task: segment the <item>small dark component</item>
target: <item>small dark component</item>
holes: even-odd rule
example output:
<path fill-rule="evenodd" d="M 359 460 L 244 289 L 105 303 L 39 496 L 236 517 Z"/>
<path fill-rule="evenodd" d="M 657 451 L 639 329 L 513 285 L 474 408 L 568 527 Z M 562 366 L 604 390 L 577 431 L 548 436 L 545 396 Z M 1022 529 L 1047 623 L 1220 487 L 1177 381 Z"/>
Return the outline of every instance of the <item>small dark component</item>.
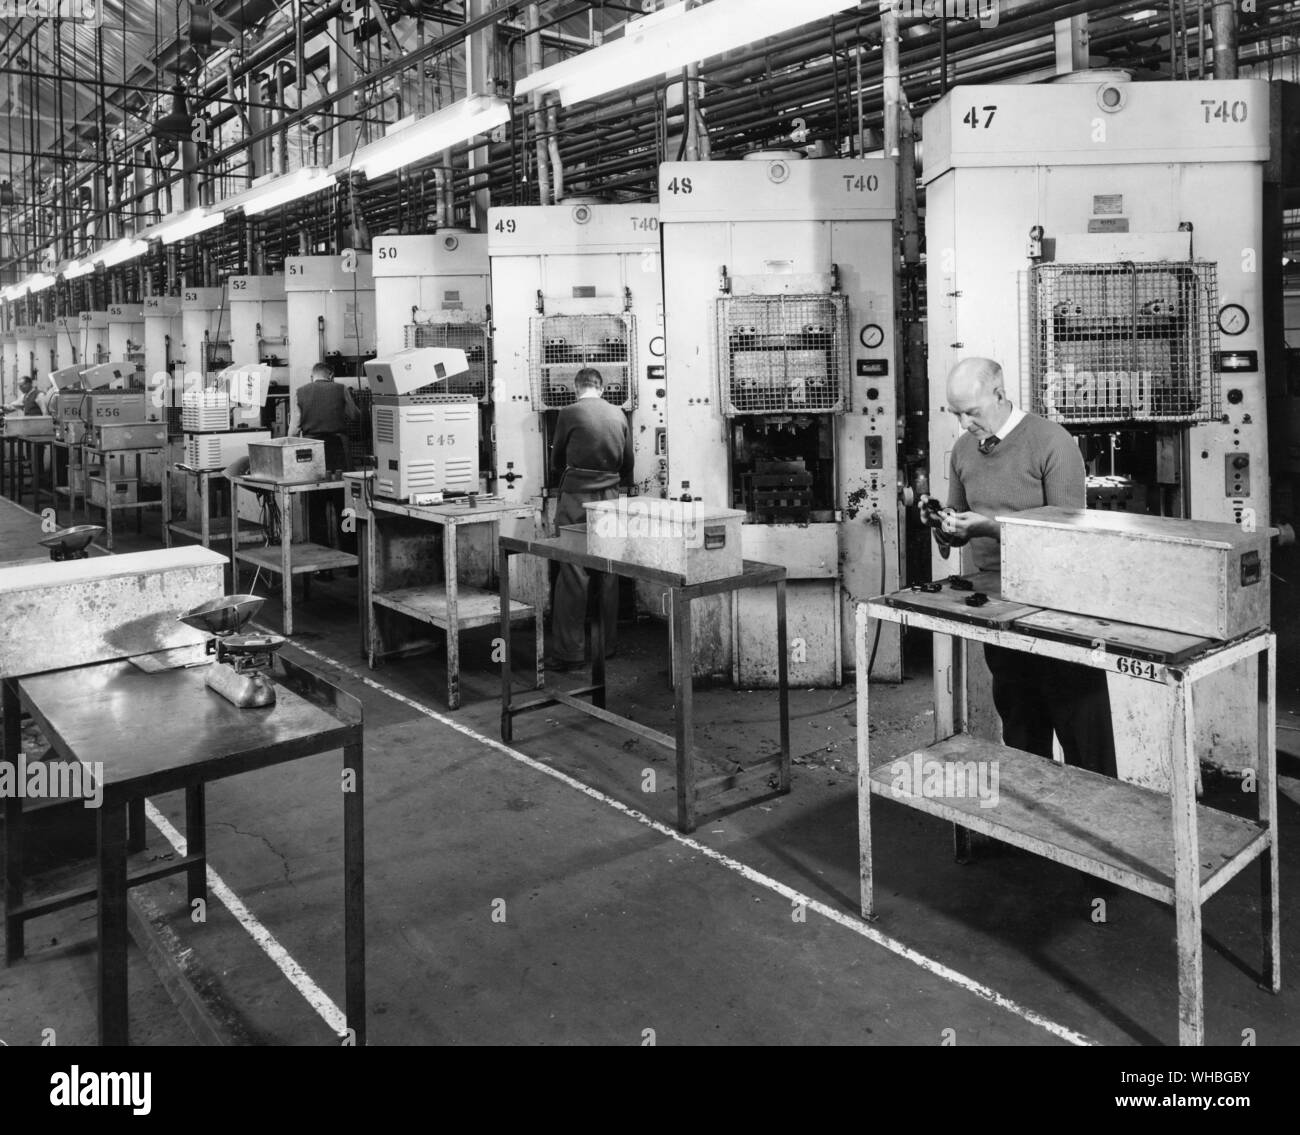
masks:
<path fill-rule="evenodd" d="M 980 607 L 985 605 L 989 602 L 989 598 L 985 593 L 979 592 L 975 592 L 965 599 L 965 604 L 972 607 Z"/>
<path fill-rule="evenodd" d="M 956 575 L 948 576 L 948 583 L 953 590 L 964 591 L 974 591 L 974 586 L 971 580 Z"/>
<path fill-rule="evenodd" d="M 911 586 L 910 590 L 914 591 L 930 593 L 936 593 L 941 591 L 942 583 L 936 581 L 917 584 Z"/>

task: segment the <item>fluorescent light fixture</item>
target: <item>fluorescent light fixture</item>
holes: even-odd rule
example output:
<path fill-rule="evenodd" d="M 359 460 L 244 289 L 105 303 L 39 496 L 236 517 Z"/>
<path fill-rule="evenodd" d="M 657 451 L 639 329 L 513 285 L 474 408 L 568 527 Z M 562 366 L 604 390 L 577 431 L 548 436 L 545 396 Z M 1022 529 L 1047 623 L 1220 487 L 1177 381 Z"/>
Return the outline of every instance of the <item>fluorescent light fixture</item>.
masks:
<path fill-rule="evenodd" d="M 169 244 L 192 237 L 219 225 L 224 221 L 224 213 L 219 210 L 211 214 L 201 206 L 145 230 L 144 237 L 151 240 L 160 240 L 164 243 Z"/>
<path fill-rule="evenodd" d="M 1153 19 L 1161 15 L 1156 9 L 1145 9 L 1139 11 L 1123 14 L 1123 18 L 1133 21 L 1145 21 Z"/>
<path fill-rule="evenodd" d="M 538 71 L 515 84 L 516 97 L 537 91 L 556 92 L 565 105 L 580 102 L 778 34 L 859 5 L 841 0 L 714 0 L 687 11 L 683 3 L 629 24 L 622 37 Z"/>
<path fill-rule="evenodd" d="M 326 170 L 319 166 L 305 166 L 284 175 L 270 175 L 232 197 L 223 200 L 220 204 L 223 210 L 242 209 L 247 216 L 264 212 L 325 189 L 329 182 L 326 178 Z"/>
<path fill-rule="evenodd" d="M 17 285 L 23 293 L 43 291 L 56 283 L 56 277 L 39 272 L 31 275 Z"/>
<path fill-rule="evenodd" d="M 503 99 L 481 96 L 469 96 L 361 148 L 350 162 L 352 169 L 364 171 L 368 178 L 378 177 L 494 129 L 509 121 L 511 112 L 509 103 Z"/>
<path fill-rule="evenodd" d="M 97 262 L 102 264 L 106 267 L 113 267 L 143 255 L 148 249 L 147 241 L 131 238 L 124 238 L 116 241 L 102 249 L 92 258 Z"/>
<path fill-rule="evenodd" d="M 93 260 L 83 260 L 73 259 L 63 267 L 60 274 L 66 279 L 75 279 L 93 273 L 95 266 Z"/>

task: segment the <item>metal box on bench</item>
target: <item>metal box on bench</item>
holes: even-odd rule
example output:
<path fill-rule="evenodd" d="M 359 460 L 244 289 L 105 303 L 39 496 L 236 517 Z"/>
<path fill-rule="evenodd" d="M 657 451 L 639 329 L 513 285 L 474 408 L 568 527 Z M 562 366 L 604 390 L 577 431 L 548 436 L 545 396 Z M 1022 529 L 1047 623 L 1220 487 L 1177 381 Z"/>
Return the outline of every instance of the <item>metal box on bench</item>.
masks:
<path fill-rule="evenodd" d="M 295 437 L 249 443 L 248 452 L 250 463 L 249 478 L 281 483 L 319 482 L 326 477 L 324 442 L 320 440 Z"/>
<path fill-rule="evenodd" d="M 88 481 L 89 493 L 89 502 L 102 508 L 106 506 L 110 500 L 115 507 L 138 502 L 138 482 L 135 478 L 108 481 L 92 476 Z"/>
<path fill-rule="evenodd" d="M 648 497 L 618 499 L 587 503 L 587 550 L 590 554 L 681 574 L 688 585 L 741 574 L 743 568 L 740 526 L 746 514 L 742 511 L 708 507 L 698 502 L 682 502 Z"/>
<path fill-rule="evenodd" d="M 4 419 L 4 435 L 8 437 L 27 436 L 40 437 L 53 436 L 54 417 L 46 415 L 26 415 L 19 413 L 10 413 Z"/>
<path fill-rule="evenodd" d="M 89 432 L 93 448 L 101 452 L 114 452 L 124 450 L 149 449 L 162 449 L 167 443 L 166 425 L 160 422 L 141 422 L 123 424 L 109 423 L 94 424 Z"/>
<path fill-rule="evenodd" d="M 1120 512 L 1043 507 L 1001 518 L 1002 598 L 1010 601 L 1217 639 L 1231 639 L 1268 624 L 1270 607 L 1270 528 L 1250 533 L 1233 524 L 1168 518 Z"/>

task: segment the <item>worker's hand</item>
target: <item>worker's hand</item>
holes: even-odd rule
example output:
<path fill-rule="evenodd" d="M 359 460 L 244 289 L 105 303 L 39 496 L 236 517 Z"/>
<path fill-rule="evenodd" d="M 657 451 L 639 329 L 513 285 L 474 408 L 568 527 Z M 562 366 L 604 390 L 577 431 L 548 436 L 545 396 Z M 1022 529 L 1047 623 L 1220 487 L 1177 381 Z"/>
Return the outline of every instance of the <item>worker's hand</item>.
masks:
<path fill-rule="evenodd" d="M 950 537 L 952 543 L 964 543 L 974 537 L 991 537 L 996 539 L 1000 537 L 1000 530 L 996 521 L 978 512 L 946 509 L 941 513 L 940 529 Z"/>

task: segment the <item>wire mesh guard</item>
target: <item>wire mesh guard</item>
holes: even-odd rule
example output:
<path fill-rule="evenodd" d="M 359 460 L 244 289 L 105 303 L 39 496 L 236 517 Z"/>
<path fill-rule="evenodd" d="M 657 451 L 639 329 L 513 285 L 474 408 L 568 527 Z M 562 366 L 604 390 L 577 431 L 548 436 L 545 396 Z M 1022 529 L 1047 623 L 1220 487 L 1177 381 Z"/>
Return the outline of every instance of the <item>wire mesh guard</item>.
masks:
<path fill-rule="evenodd" d="M 1218 415 L 1219 386 L 1212 362 L 1217 345 L 1217 273 L 1213 262 L 1175 262 L 1036 265 L 1031 271 L 1028 300 L 1028 352 L 1034 411 L 1052 420 L 1070 423 L 1206 421 Z"/>
<path fill-rule="evenodd" d="M 574 377 L 582 368 L 591 367 L 602 373 L 604 400 L 630 411 L 636 407 L 635 385 L 632 380 L 636 359 L 635 316 L 629 313 L 614 314 L 534 316 L 530 328 L 530 379 L 533 408 L 539 410 L 561 408 L 575 401 Z"/>
<path fill-rule="evenodd" d="M 471 396 L 486 403 L 491 395 L 487 361 L 490 356 L 490 339 L 487 324 L 433 322 L 408 324 L 405 329 L 405 344 L 406 348 L 429 347 L 459 348 L 465 352 L 469 368 L 467 372 L 440 383 L 418 389 L 413 393 L 420 394 L 444 393 L 459 396 Z"/>
<path fill-rule="evenodd" d="M 718 370 L 722 403 L 728 416 L 747 414 L 843 412 L 848 406 L 847 297 L 832 295 L 727 296 L 717 300 Z"/>

